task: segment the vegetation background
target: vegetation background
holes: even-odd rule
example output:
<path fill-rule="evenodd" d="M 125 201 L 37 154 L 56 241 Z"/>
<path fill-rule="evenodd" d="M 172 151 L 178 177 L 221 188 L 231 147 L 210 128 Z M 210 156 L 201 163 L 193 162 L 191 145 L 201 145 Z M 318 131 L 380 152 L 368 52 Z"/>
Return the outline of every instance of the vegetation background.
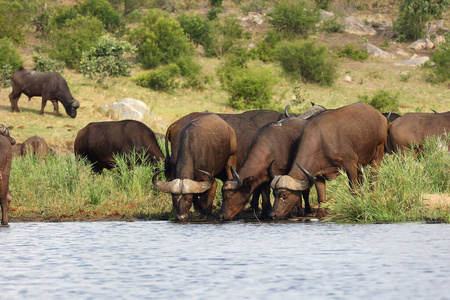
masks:
<path fill-rule="evenodd" d="M 303 80 L 300 75 L 287 75 L 281 58 L 277 59 L 274 53 L 265 58 L 265 47 L 281 37 L 272 31 L 279 26 L 265 17 L 259 25 L 247 17 L 251 11 L 263 14 L 273 12 L 273 7 L 290 2 L 262 0 L 242 1 L 236 0 L 214 1 L 182 0 L 87 1 L 46 0 L 29 1 L 0 1 L 0 9 L 8 8 L 8 15 L 16 11 L 7 5 L 20 4 L 27 12 L 9 32 L 1 31 L 0 38 L 9 37 L 25 68 L 32 69 L 40 62 L 58 64 L 62 59 L 74 56 L 80 60 L 68 60 L 61 69 L 74 97 L 80 101 L 77 118 L 55 117 L 51 103 L 47 105 L 44 116 L 39 115 L 41 103 L 39 96 L 30 100 L 24 95 L 19 101 L 20 113 L 11 113 L 9 97 L 12 88 L 4 87 L 0 90 L 0 121 L 11 128 L 11 134 L 19 143 L 34 135 L 41 136 L 63 156 L 53 167 L 47 162 L 48 173 L 41 175 L 42 162 L 27 158 L 39 166 L 35 169 L 25 157 L 13 171 L 17 176 L 19 168 L 23 173 L 11 182 L 13 197 L 11 219 L 48 220 L 115 217 L 150 217 L 155 214 L 169 218 L 169 198 L 148 189 L 130 197 L 129 191 L 117 196 L 112 191 L 124 170 L 105 172 L 103 179 L 94 179 L 81 171 L 72 156 L 75 135 L 90 122 L 114 120 L 114 117 L 104 112 L 102 105 L 117 102 L 124 98 L 132 98 L 145 102 L 152 112 L 143 121 L 155 132 L 164 134 L 169 125 L 182 116 L 194 111 L 237 113 L 247 110 L 252 102 L 233 102 L 233 95 L 253 93 L 247 89 L 240 94 L 239 86 L 245 85 L 246 78 L 262 78 L 258 85 L 271 87 L 264 94 L 258 95 L 265 107 L 282 111 L 288 103 L 294 113 L 307 110 L 310 101 L 330 109 L 363 100 L 380 99 L 395 103 L 395 113 L 445 111 L 450 107 L 449 80 L 433 81 L 428 75 L 433 69 L 422 67 L 394 66 L 395 61 L 407 59 L 414 54 L 431 57 L 442 50 L 436 49 L 413 50 L 409 47 L 412 41 L 397 39 L 380 34 L 373 36 L 361 36 L 344 32 L 337 21 L 347 16 L 355 16 L 370 25 L 369 19 L 395 22 L 400 12 L 395 0 L 341 0 L 304 2 L 315 7 L 321 6 L 335 13 L 335 22 L 310 27 L 306 32 L 294 31 L 293 36 L 285 36 L 288 44 L 300 40 L 317 46 L 322 56 L 332 61 L 333 74 L 330 80 L 314 82 Z M 79 13 L 86 15 L 74 20 L 86 28 L 93 26 L 85 41 L 95 36 L 94 45 L 103 34 L 122 42 L 128 41 L 134 50 L 120 48 L 130 65 L 125 68 L 127 72 L 114 75 L 83 76 L 83 68 L 100 68 L 89 60 L 93 52 L 77 53 L 55 52 L 57 41 L 77 44 L 65 35 L 69 30 L 58 26 L 56 16 L 67 16 L 73 7 L 79 7 Z M 183 60 L 171 59 L 168 55 L 169 51 L 162 51 L 160 64 L 145 59 L 147 45 L 141 41 L 143 24 L 154 26 L 153 20 L 146 15 L 159 8 L 168 16 L 166 37 L 176 33 L 180 26 L 173 19 L 186 26 L 186 15 L 202 16 L 197 22 L 210 21 L 212 38 L 209 44 L 192 34 L 187 45 L 183 40 L 179 45 L 191 58 Z M 389 59 L 369 57 L 355 58 L 351 53 L 359 55 L 367 42 L 392 53 L 403 50 L 407 55 Z M 44 185 L 53 192 L 48 194 L 29 188 L 39 183 L 55 185 L 61 177 L 67 182 L 81 179 L 83 184 L 64 188 L 67 194 L 62 194 Z M 99 21 L 81 9 L 95 2 L 109 5 L 104 16 L 120 16 Z M 150 85 L 152 76 L 173 84 L 164 91 L 158 90 Z M 440 18 L 448 25 L 450 16 L 448 1 L 441 1 L 444 7 Z M 163 204 L 155 210 L 150 209 L 152 198 Z M 58 168 L 75 171 L 69 175 L 56 172 Z M 136 174 L 129 174 L 133 186 L 138 186 Z M 245 67 L 236 72 L 230 71 L 235 65 Z M 235 80 L 229 76 L 234 73 L 243 75 Z M 68 213 L 62 208 L 75 203 Z M 195 77 L 190 77 L 189 70 L 195 70 Z M 389 104 L 379 107 L 387 112 Z M 84 63 L 80 63 L 83 55 L 87 56 Z M 343 80 L 348 74 L 352 81 Z M 111 180 L 110 185 L 105 185 L 105 180 Z M 150 179 L 141 174 L 144 181 Z M 22 31 L 22 36 L 13 34 Z M 28 176 L 30 180 L 21 180 Z"/>

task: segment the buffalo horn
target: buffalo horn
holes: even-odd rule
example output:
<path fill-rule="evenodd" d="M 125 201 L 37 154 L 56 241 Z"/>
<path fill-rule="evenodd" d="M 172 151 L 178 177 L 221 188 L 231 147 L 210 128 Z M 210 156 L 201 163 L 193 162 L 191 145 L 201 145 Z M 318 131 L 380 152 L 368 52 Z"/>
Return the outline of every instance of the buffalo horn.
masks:
<path fill-rule="evenodd" d="M 309 187 L 310 187 L 315 183 L 315 179 L 313 175 L 312 177 L 312 173 L 311 175 L 307 170 L 302 167 L 296 162 L 296 164 L 303 172 L 307 177 L 309 182 Z"/>
<path fill-rule="evenodd" d="M 182 182 L 182 189 L 181 193 L 184 194 L 197 194 L 202 193 L 210 189 L 214 181 L 214 177 L 209 173 L 205 171 L 201 170 L 198 171 L 205 174 L 210 178 L 206 181 L 199 182 L 189 179 L 183 179 Z"/>
<path fill-rule="evenodd" d="M 78 100 L 74 99 L 73 100 L 73 101 L 71 105 L 73 108 L 79 108 L 80 104 Z"/>
<path fill-rule="evenodd" d="M 233 174 L 233 180 L 234 178 L 237 182 L 237 188 L 240 188 L 242 185 L 242 181 L 239 176 L 234 167 L 235 166 L 231 166 L 230 168 L 231 170 L 232 176 Z"/>
<path fill-rule="evenodd" d="M 181 183 L 180 179 L 173 180 L 169 182 L 165 182 L 158 180 L 157 181 L 157 176 L 161 173 L 165 171 L 164 169 L 159 171 L 158 171 L 154 174 L 152 178 L 152 182 L 155 187 L 162 192 L 166 193 L 181 194 L 181 187 L 182 181 Z"/>
<path fill-rule="evenodd" d="M 5 125 L 1 124 L 2 125 L 2 129 L 1 132 L 4 133 L 7 131 L 7 127 Z"/>
<path fill-rule="evenodd" d="M 284 111 L 285 115 L 286 119 L 287 118 L 291 117 L 288 111 L 288 110 L 290 106 L 291 105 L 287 104 Z"/>
<path fill-rule="evenodd" d="M 301 191 L 309 189 L 314 183 L 315 181 L 314 177 L 297 163 L 296 163 L 299 168 L 304 172 L 308 179 L 304 181 L 299 181 L 288 175 L 281 175 L 275 176 L 271 183 L 271 188 L 275 190 L 276 189 L 286 189 L 296 191 Z"/>

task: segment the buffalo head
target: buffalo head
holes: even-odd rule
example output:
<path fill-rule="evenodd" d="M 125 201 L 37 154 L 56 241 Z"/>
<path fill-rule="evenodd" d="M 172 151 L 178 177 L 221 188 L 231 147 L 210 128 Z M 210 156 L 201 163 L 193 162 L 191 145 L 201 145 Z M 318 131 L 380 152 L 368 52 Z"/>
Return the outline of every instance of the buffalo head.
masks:
<path fill-rule="evenodd" d="M 77 114 L 77 109 L 78 109 L 80 105 L 79 101 L 74 98 L 72 100 L 67 103 L 63 103 L 65 109 L 67 114 L 68 115 L 72 118 L 76 118 Z"/>
<path fill-rule="evenodd" d="M 226 181 L 223 185 L 222 190 L 223 200 L 221 210 L 219 216 L 220 220 L 230 220 L 238 213 L 243 210 L 247 202 L 251 192 L 251 188 L 254 178 L 254 176 L 248 177 L 243 180 L 240 178 L 233 166 L 232 165 L 231 170 L 234 179 Z"/>
<path fill-rule="evenodd" d="M 4 136 L 10 141 L 11 145 L 14 145 L 16 142 L 16 140 L 10 136 L 10 129 L 4 125 L 2 124 L 1 123 L 2 129 L 0 129 L 0 134 Z"/>
<path fill-rule="evenodd" d="M 177 178 L 173 180 L 166 182 L 161 181 L 156 178 L 160 173 L 166 170 L 160 170 L 153 175 L 152 180 L 155 187 L 162 192 L 167 193 L 171 193 L 172 197 L 173 207 L 175 207 L 177 211 L 176 219 L 179 221 L 186 221 L 189 219 L 188 214 L 193 201 L 194 194 L 200 194 L 208 191 L 211 187 L 214 181 L 214 177 L 206 171 L 200 170 L 198 171 L 205 174 L 208 176 L 208 180 L 200 182 L 189 179 L 181 179 Z"/>
<path fill-rule="evenodd" d="M 273 176 L 274 178 L 271 183 L 271 187 L 275 198 L 274 204 L 272 210 L 269 215 L 270 218 L 275 219 L 283 219 L 286 214 L 290 212 L 295 205 L 300 201 L 301 201 L 302 191 L 308 190 L 315 183 L 315 178 L 307 171 L 303 168 L 297 163 L 296 164 L 302 171 L 306 176 L 308 180 L 302 181 L 298 180 L 288 175 L 281 175 Z"/>

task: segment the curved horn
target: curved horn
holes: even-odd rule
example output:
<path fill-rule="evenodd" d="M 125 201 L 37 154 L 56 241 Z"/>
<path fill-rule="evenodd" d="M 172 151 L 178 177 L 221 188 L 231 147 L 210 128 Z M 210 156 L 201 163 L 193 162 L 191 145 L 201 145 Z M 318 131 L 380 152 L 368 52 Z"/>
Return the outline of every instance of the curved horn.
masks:
<path fill-rule="evenodd" d="M 307 177 L 309 182 L 309 187 L 311 187 L 315 182 L 315 177 L 310 174 L 307 170 L 302 167 L 296 162 L 296 164 L 302 171 Z"/>
<path fill-rule="evenodd" d="M 80 104 L 78 100 L 74 99 L 73 98 L 73 102 L 71 104 L 72 107 L 75 108 L 79 108 Z"/>
<path fill-rule="evenodd" d="M 210 189 L 214 181 L 214 177 L 209 173 L 205 171 L 201 170 L 198 171 L 201 172 L 205 174 L 209 177 L 207 181 L 204 181 L 200 182 L 189 179 L 183 179 L 182 182 L 182 188 L 181 193 L 184 194 L 197 194 L 202 193 Z"/>
<path fill-rule="evenodd" d="M 232 176 L 233 174 L 233 180 L 234 178 L 237 182 L 237 187 L 235 188 L 240 188 L 242 185 L 242 181 L 236 171 L 234 167 L 235 166 L 231 166 L 230 168 L 231 170 Z"/>
<path fill-rule="evenodd" d="M 315 106 L 315 103 L 311 101 L 310 102 L 312 106 Z"/>
<path fill-rule="evenodd" d="M 285 115 L 286 118 L 291 117 L 288 111 L 288 110 L 290 106 L 290 104 L 287 104 L 284 111 Z"/>
<path fill-rule="evenodd" d="M 437 113 L 437 111 L 433 109 L 429 109 L 435 113 Z"/>
<path fill-rule="evenodd" d="M 165 171 L 164 168 L 163 170 L 157 171 L 152 177 L 152 182 L 155 187 L 162 192 L 167 193 L 177 194 L 181 194 L 182 187 L 182 183 L 180 179 L 176 179 L 169 182 L 165 182 L 158 180 L 157 181 L 157 176 L 161 173 Z"/>
<path fill-rule="evenodd" d="M 7 127 L 5 125 L 1 124 L 2 125 L 2 129 L 1 132 L 4 133 L 7 129 Z"/>

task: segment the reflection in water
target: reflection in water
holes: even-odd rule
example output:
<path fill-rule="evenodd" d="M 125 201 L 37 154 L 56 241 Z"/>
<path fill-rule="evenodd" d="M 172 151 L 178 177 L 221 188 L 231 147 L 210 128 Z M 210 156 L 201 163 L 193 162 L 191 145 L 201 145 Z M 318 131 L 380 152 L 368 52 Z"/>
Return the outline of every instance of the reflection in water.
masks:
<path fill-rule="evenodd" d="M 47 223 L 11 223 L 9 228 L 0 228 L 0 265 L 1 299 L 227 299 L 231 297 L 242 299 L 297 299 L 301 298 L 326 299 L 450 299 L 450 224 L 420 224 L 342 225 L 316 222 L 308 223 L 246 223 L 240 222 L 183 224 L 149 221 L 145 222 Z"/>

